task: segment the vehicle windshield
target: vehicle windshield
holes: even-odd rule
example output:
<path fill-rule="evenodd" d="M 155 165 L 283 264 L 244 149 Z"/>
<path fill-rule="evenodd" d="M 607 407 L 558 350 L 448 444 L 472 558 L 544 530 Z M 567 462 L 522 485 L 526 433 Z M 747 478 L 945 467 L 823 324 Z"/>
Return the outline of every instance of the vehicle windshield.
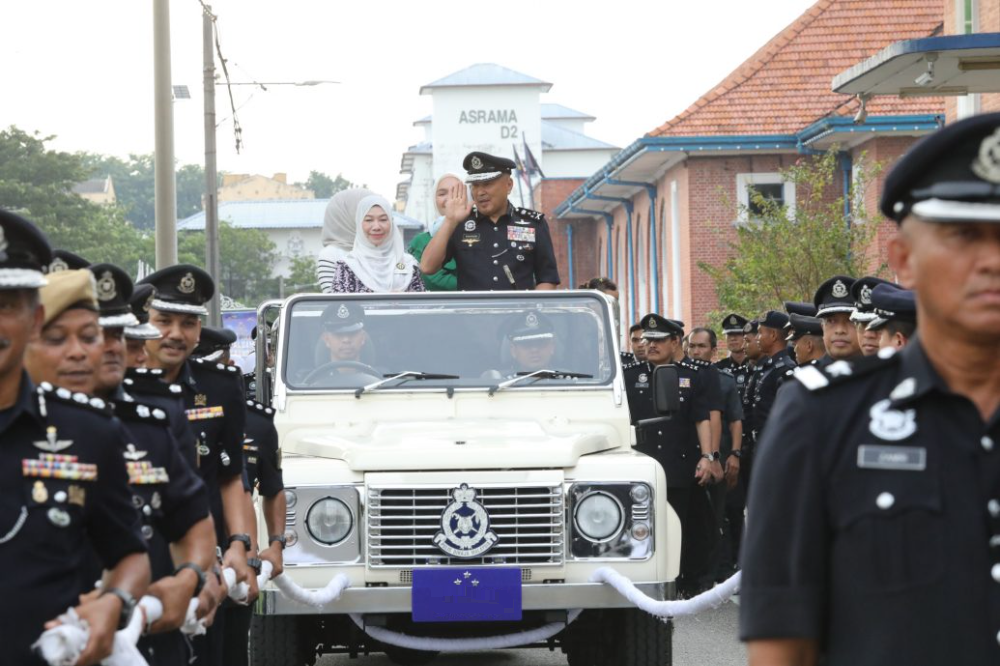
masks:
<path fill-rule="evenodd" d="M 516 388 L 540 388 L 602 385 L 611 381 L 616 366 L 607 302 L 592 293 L 541 297 L 520 292 L 506 294 L 456 295 L 349 295 L 309 296 L 295 300 L 285 315 L 282 372 L 284 382 L 290 390 L 359 389 L 388 377 L 409 371 L 416 374 L 383 384 L 377 390 L 440 388 L 489 388 L 522 374 L 551 370 L 560 374 L 543 373 L 516 383 Z"/>

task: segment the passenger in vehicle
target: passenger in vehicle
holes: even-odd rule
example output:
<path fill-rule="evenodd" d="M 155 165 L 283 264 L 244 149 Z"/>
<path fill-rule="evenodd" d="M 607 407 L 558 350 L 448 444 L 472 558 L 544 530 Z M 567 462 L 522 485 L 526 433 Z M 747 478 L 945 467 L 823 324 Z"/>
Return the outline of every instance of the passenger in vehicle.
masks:
<path fill-rule="evenodd" d="M 363 188 L 353 188 L 337 192 L 330 200 L 325 211 L 321 240 L 324 246 L 319 255 L 317 262 L 317 277 L 321 290 L 325 293 L 333 293 L 333 281 L 336 263 L 344 260 L 352 248 L 355 240 L 356 223 L 355 219 L 357 207 L 361 200 L 375 193 Z"/>
<path fill-rule="evenodd" d="M 533 312 L 518 316 L 507 335 L 509 343 L 509 351 L 513 368 L 504 375 L 510 379 L 521 373 L 528 373 L 543 369 L 552 369 L 552 362 L 557 350 L 557 341 L 554 327 L 547 317 Z"/>
<path fill-rule="evenodd" d="M 371 195 L 361 200 L 356 209 L 356 229 L 353 247 L 343 260 L 334 262 L 331 290 L 335 293 L 372 293 L 425 291 L 417 261 L 405 251 L 402 235 L 393 220 L 391 204 L 381 196 Z"/>
<path fill-rule="evenodd" d="M 464 186 L 463 179 L 454 173 L 446 173 L 439 178 L 435 187 L 435 202 L 437 211 L 439 215 L 435 220 L 428 224 L 428 230 L 415 236 L 409 244 L 408 252 L 419 262 L 427 245 L 443 224 L 445 219 L 444 215 L 446 202 L 453 188 Z M 437 273 L 422 276 L 427 291 L 457 291 L 457 267 L 454 259 L 450 259 Z"/>

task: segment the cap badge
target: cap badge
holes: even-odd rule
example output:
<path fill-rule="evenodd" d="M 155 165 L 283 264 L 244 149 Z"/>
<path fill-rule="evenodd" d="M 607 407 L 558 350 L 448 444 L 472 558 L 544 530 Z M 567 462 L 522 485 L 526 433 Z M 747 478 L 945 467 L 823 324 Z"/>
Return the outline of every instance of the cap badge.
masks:
<path fill-rule="evenodd" d="M 4 231 L 2 226 L 0 228 L 0 253 L 4 253 L 7 249 L 9 244 L 6 240 Z"/>
<path fill-rule="evenodd" d="M 537 316 L 533 313 L 529 313 L 526 318 L 526 326 L 533 329 L 538 327 L 539 324 Z"/>
<path fill-rule="evenodd" d="M 53 260 L 49 266 L 49 272 L 54 273 L 69 270 L 69 266 L 66 261 L 59 257 L 58 257 Z"/>
<path fill-rule="evenodd" d="M 736 326 L 738 322 L 735 316 L 731 316 L 729 320 L 729 325 L 732 326 Z"/>
<path fill-rule="evenodd" d="M 350 312 L 346 305 L 341 304 L 337 312 L 337 316 L 341 319 L 345 319 L 350 316 Z"/>
<path fill-rule="evenodd" d="M 152 307 L 152 303 L 155 297 L 155 292 L 151 292 L 147 299 L 142 308 L 144 312 L 148 313 L 151 307 Z"/>
<path fill-rule="evenodd" d="M 649 327 L 650 329 L 654 329 L 658 327 L 657 320 L 654 318 L 649 320 Z"/>
<path fill-rule="evenodd" d="M 187 272 L 181 279 L 178 286 L 178 290 L 182 293 L 187 294 L 192 294 L 195 290 L 196 284 L 195 279 L 191 272 Z"/>
<path fill-rule="evenodd" d="M 467 232 L 471 232 L 476 230 L 476 222 L 473 220 L 467 220 L 464 225 L 464 230 Z"/>
<path fill-rule="evenodd" d="M 472 168 L 477 170 L 483 168 L 483 163 L 481 159 L 477 156 L 473 156 L 470 163 Z"/>
<path fill-rule="evenodd" d="M 868 285 L 864 285 L 861 289 L 860 294 L 861 302 L 866 305 L 870 305 L 872 303 L 871 299 L 872 289 Z"/>
<path fill-rule="evenodd" d="M 98 300 L 104 302 L 112 300 L 117 296 L 116 285 L 113 275 L 110 271 L 104 271 L 97 283 L 97 296 Z"/>
<path fill-rule="evenodd" d="M 982 179 L 1000 185 L 1000 128 L 981 142 L 978 154 L 971 166 L 972 171 Z"/>
<path fill-rule="evenodd" d="M 831 291 L 832 295 L 836 298 L 845 298 L 848 294 L 848 289 L 841 280 L 837 280 L 833 286 Z"/>

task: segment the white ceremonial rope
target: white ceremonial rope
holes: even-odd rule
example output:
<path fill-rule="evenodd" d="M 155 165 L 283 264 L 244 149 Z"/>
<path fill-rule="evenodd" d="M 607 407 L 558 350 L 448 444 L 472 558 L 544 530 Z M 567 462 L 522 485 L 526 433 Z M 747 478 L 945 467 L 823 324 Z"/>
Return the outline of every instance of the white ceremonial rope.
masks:
<path fill-rule="evenodd" d="M 637 607 L 650 614 L 661 617 L 674 617 L 692 615 L 711 609 L 717 608 L 729 600 L 731 596 L 739 590 L 741 578 L 741 572 L 736 573 L 724 582 L 690 599 L 658 601 L 642 593 L 628 578 L 611 568 L 603 567 L 596 570 L 590 578 L 591 582 L 599 582 L 608 584 Z"/>
<path fill-rule="evenodd" d="M 352 621 L 367 634 L 380 642 L 395 646 L 416 650 L 439 652 L 457 652 L 512 648 L 547 640 L 563 630 L 581 614 L 581 609 L 569 610 L 566 622 L 555 622 L 530 630 L 495 636 L 454 638 L 419 637 L 396 632 L 380 627 L 364 626 L 362 615 L 350 614 Z"/>

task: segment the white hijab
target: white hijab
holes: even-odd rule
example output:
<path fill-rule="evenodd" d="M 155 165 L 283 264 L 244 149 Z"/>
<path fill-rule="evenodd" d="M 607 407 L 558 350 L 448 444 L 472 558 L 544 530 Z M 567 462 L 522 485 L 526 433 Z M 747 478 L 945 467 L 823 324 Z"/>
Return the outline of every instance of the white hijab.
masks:
<path fill-rule="evenodd" d="M 374 292 L 404 292 L 409 285 L 416 269 L 416 260 L 405 252 L 402 234 L 395 223 L 391 204 L 380 195 L 371 195 L 362 199 L 357 207 L 355 219 L 356 229 L 353 247 L 344 260 L 347 265 L 361 281 Z M 390 228 L 385 241 L 379 247 L 372 244 L 363 232 L 363 219 L 376 206 L 380 207 L 388 214 L 390 221 Z"/>

